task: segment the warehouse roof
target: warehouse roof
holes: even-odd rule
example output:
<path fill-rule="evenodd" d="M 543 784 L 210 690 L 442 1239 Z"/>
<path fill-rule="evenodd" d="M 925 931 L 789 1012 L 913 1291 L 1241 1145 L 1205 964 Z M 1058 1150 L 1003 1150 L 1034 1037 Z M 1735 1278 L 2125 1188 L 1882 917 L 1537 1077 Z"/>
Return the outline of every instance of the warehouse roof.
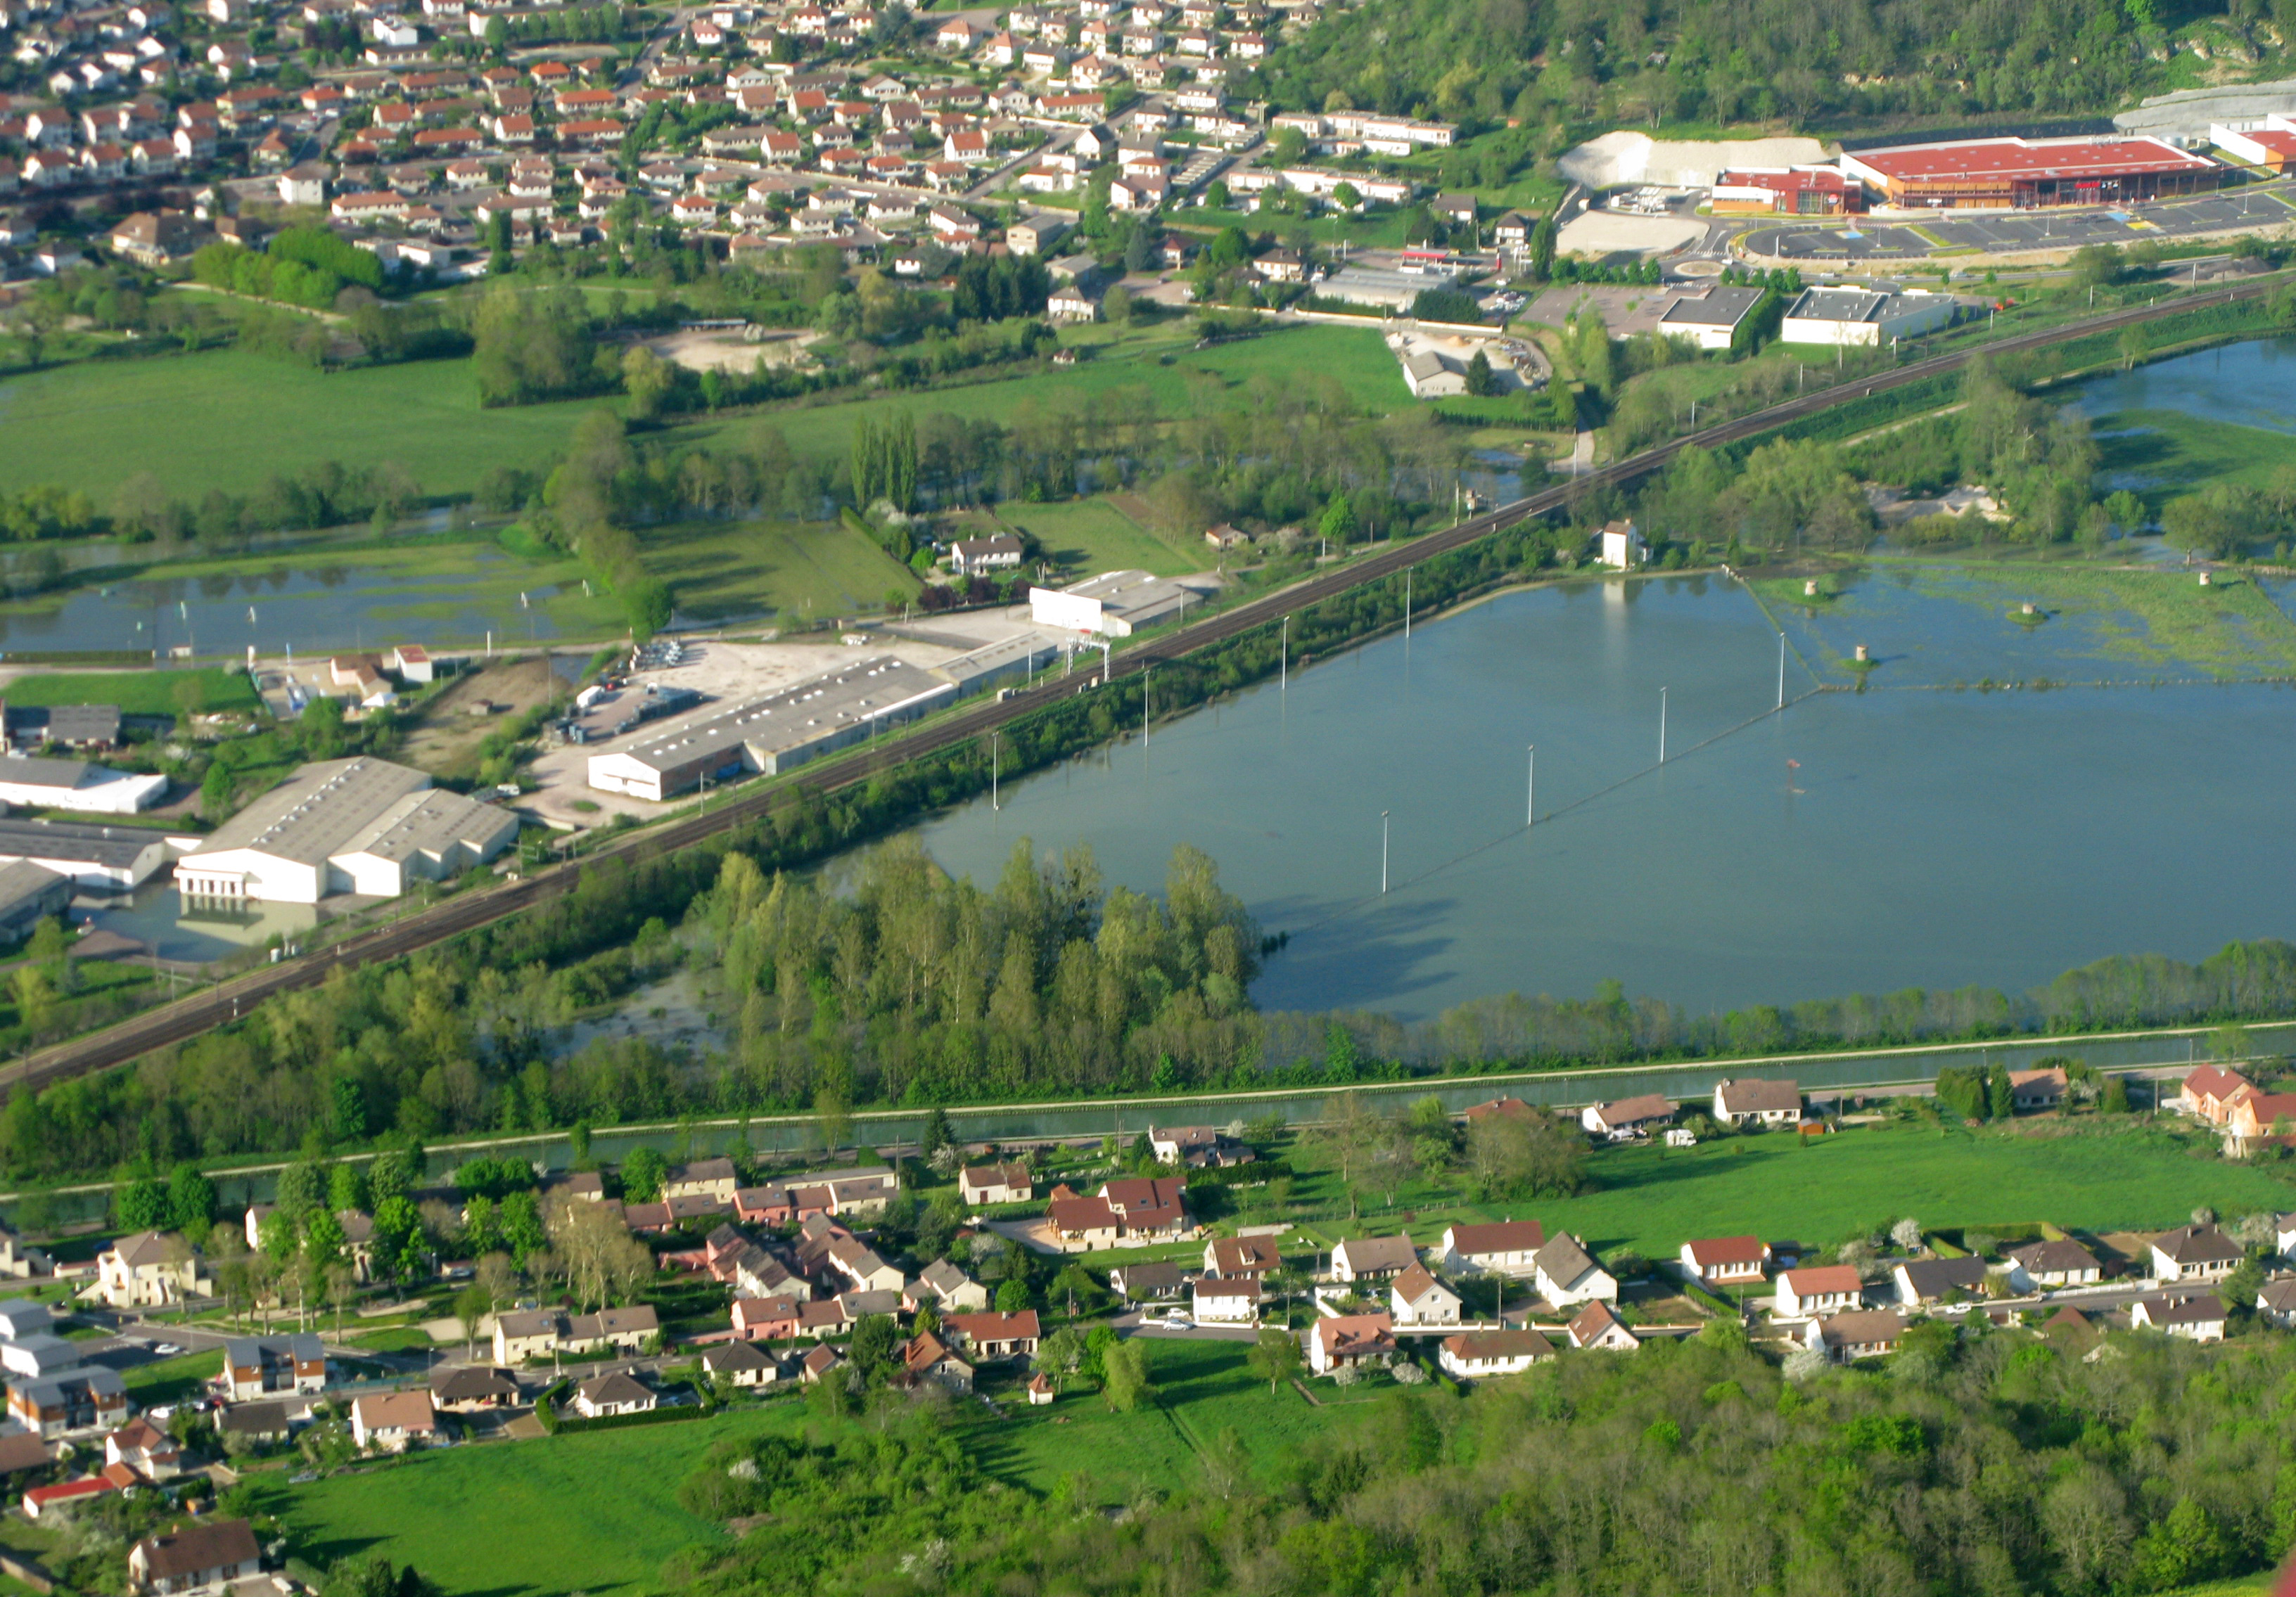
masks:
<path fill-rule="evenodd" d="M 144 851 L 166 839 L 163 833 L 155 829 L 25 818 L 0 818 L 0 858 L 69 858 L 116 868 L 131 868 Z"/>
<path fill-rule="evenodd" d="M 648 766 L 666 768 L 684 765 L 711 751 L 745 744 L 770 752 L 811 743 L 838 728 L 877 719 L 929 695 L 948 693 L 949 684 L 893 656 L 874 656 L 780 691 L 664 730 L 618 751 Z"/>
<path fill-rule="evenodd" d="M 459 794 L 432 790 L 426 773 L 368 757 L 304 766 L 202 841 L 193 859 L 242 849 L 316 866 L 345 855 L 365 853 L 384 859 L 403 860 L 420 853 L 443 854 L 465 842 L 480 846 L 502 826 L 500 813 Z"/>
<path fill-rule="evenodd" d="M 2012 137 L 1901 146 L 1854 152 L 1850 158 L 1857 165 L 1892 180 L 1909 181 L 1982 178 L 1998 180 L 2097 177 L 2131 174 L 2212 169 L 2214 163 L 2155 137 L 2137 136 L 2037 140 Z"/>

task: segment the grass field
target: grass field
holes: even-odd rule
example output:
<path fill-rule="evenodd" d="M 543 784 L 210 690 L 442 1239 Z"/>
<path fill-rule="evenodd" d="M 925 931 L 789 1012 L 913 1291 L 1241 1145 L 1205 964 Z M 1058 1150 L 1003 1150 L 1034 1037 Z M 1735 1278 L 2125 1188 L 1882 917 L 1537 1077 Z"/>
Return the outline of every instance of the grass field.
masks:
<path fill-rule="evenodd" d="M 223 1351 L 219 1348 L 136 1364 L 121 1373 L 133 1402 L 141 1407 L 168 1404 L 196 1393 L 222 1371 Z"/>
<path fill-rule="evenodd" d="M 683 522 L 643 532 L 640 554 L 648 569 L 669 584 L 681 616 L 704 620 L 728 619 L 780 611 L 826 614 L 882 602 L 889 590 L 915 591 L 916 578 L 868 539 L 843 525 L 771 521 Z"/>
<path fill-rule="evenodd" d="M 780 1401 L 761 1409 L 735 1411 L 710 1421 L 444 1449 L 353 1476 L 340 1475 L 298 1488 L 269 1478 L 262 1487 L 266 1507 L 283 1514 L 300 1555 L 320 1567 L 378 1547 L 414 1563 L 454 1597 L 651 1589 L 664 1560 L 685 1546 L 723 1540 L 721 1529 L 683 1511 L 676 1502 L 676 1486 L 717 1440 L 796 1424 L 804 1412 L 795 1402 Z"/>
<path fill-rule="evenodd" d="M 2296 464 L 2296 436 L 2193 415 L 2178 410 L 2145 408 L 2124 411 L 2095 418 L 2103 481 L 2114 487 L 2129 487 L 2156 506 L 2172 495 L 2210 483 L 2228 482 L 2262 488 L 2277 468 Z"/>
<path fill-rule="evenodd" d="M 1959 580 L 1980 584 L 1987 603 L 2005 610 L 2028 598 L 2049 611 L 2096 617 L 2107 655 L 2152 667 L 2187 666 L 2219 677 L 2296 675 L 2296 623 L 2292 623 L 2254 581 L 2226 573 L 2204 589 L 2190 573 L 2171 569 L 2060 563 L 1970 561 L 1953 562 L 1954 586 L 1924 585 L 1924 590 L 1964 600 L 1971 595 Z"/>
<path fill-rule="evenodd" d="M 1814 1140 L 1779 1134 L 1715 1139 L 1690 1150 L 1634 1147 L 1600 1151 L 1589 1163 L 1595 1189 L 1580 1196 L 1490 1205 L 1459 1203 L 1442 1189 L 1408 1181 L 1398 1187 L 1395 1209 L 1416 1215 L 1409 1229 L 1415 1241 L 1432 1241 L 1453 1218 L 1530 1217 L 1582 1235 L 1598 1249 L 1630 1249 L 1651 1258 L 1674 1257 L 1685 1240 L 1748 1233 L 1825 1246 L 1910 1215 L 1933 1229 L 2044 1220 L 2093 1232 L 2169 1229 L 2204 1203 L 2227 1216 L 2296 1205 L 2296 1183 L 2273 1170 L 2194 1157 L 2186 1142 L 2137 1122 L 2112 1126 L 2089 1120 L 2076 1135 L 1886 1126 Z M 1344 1201 L 1311 1148 L 1293 1152 L 1300 1202 L 1316 1208 Z M 1393 1232 L 1394 1220 L 1369 1211 L 1355 1232 Z M 1337 1222 L 1313 1227 L 1327 1243 L 1349 1229 Z"/>
<path fill-rule="evenodd" d="M 255 708 L 260 700 L 246 674 L 203 667 L 195 670 L 165 670 L 33 675 L 17 678 L 5 685 L 4 699 L 20 706 L 48 706 L 111 702 L 128 714 L 176 714 L 178 708 L 175 694 L 186 679 L 199 683 L 201 708 L 210 711 Z"/>
<path fill-rule="evenodd" d="M 1035 537 L 1049 556 L 1065 566 L 1096 572 L 1137 568 L 1157 575 L 1176 576 L 1204 569 L 1210 558 L 1192 561 L 1169 543 L 1142 528 L 1103 496 L 1078 502 L 1036 504 L 1010 504 L 998 508 L 1002 520 Z"/>
<path fill-rule="evenodd" d="M 397 461 L 430 494 L 467 494 L 491 465 L 538 466 L 560 453 L 577 418 L 598 400 L 481 410 L 469 361 L 430 361 L 326 374 L 234 349 L 176 358 L 70 364 L 0 382 L 0 492 L 50 482 L 107 498 L 123 479 L 149 470 L 173 496 L 194 500 L 211 487 L 245 494 L 271 476 L 332 457 L 356 465 Z M 1197 352 L 1192 328 L 1177 321 L 1141 329 L 1094 331 L 1070 340 L 1093 350 L 1078 367 L 922 393 L 705 419 L 655 435 L 664 440 L 744 445 L 761 418 L 782 429 L 799 451 L 843 455 L 860 418 L 896 410 L 1007 420 L 1025 399 L 1050 412 L 1081 408 L 1109 389 L 1144 385 L 1169 412 L 1178 412 L 1200 382 L 1235 390 L 1260 373 L 1284 382 L 1329 375 L 1360 405 L 1382 413 L 1411 404 L 1398 367 L 1374 330 L 1301 326 Z"/>

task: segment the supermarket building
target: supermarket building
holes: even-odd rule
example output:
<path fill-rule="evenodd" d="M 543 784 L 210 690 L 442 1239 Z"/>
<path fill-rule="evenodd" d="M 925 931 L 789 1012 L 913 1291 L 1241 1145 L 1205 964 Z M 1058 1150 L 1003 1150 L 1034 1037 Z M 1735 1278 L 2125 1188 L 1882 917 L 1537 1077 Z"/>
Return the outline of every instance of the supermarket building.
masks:
<path fill-rule="evenodd" d="M 2226 168 L 2155 136 L 2130 136 L 2032 140 L 2007 137 L 1849 152 L 1841 156 L 1841 170 L 1863 184 L 1875 203 L 1895 208 L 2021 209 L 2065 206 L 2125 204 L 2216 189 Z"/>

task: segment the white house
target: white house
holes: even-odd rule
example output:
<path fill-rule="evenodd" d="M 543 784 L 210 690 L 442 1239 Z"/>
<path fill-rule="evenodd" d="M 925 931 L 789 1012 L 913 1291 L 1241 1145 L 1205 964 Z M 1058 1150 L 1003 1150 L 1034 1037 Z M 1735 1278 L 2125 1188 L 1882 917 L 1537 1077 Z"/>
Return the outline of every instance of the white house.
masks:
<path fill-rule="evenodd" d="M 1314 1375 L 1328 1375 L 1341 1365 L 1368 1362 L 1383 1365 L 1396 1351 L 1392 1321 L 1388 1314 L 1381 1313 L 1320 1317 L 1308 1336 L 1308 1364 Z"/>
<path fill-rule="evenodd" d="M 2174 1294 L 2139 1299 L 2129 1306 L 2131 1326 L 2160 1330 L 2169 1335 L 2201 1342 L 2223 1340 L 2226 1317 L 2225 1306 L 2213 1293 Z"/>
<path fill-rule="evenodd" d="M 960 1198 L 969 1206 L 1029 1201 L 1033 1194 L 1033 1176 L 1028 1166 L 1016 1162 L 962 1167 L 959 1178 Z"/>
<path fill-rule="evenodd" d="M 1777 1278 L 1774 1311 L 1780 1319 L 1797 1319 L 1856 1308 L 1862 1303 L 1863 1283 L 1857 1271 L 1850 1265 L 1809 1266 L 1783 1272 Z"/>
<path fill-rule="evenodd" d="M 1618 1296 L 1618 1282 L 1572 1235 L 1559 1233 L 1534 1257 L 1535 1282 L 1542 1297 L 1558 1308 L 1596 1299 L 1615 1303 Z"/>
<path fill-rule="evenodd" d="M 114 1309 L 165 1306 L 212 1293 L 212 1282 L 206 1277 L 201 1255 L 175 1235 L 149 1231 L 119 1240 L 98 1256 L 97 1298 Z"/>
<path fill-rule="evenodd" d="M 1193 1314 L 1198 1322 L 1208 1323 L 1253 1323 L 1258 1320 L 1262 1295 L 1261 1282 L 1255 1276 L 1231 1278 L 1199 1278 L 1193 1286 Z"/>
<path fill-rule="evenodd" d="M 401 1452 L 433 1439 L 438 1429 L 430 1392 L 426 1388 L 364 1396 L 353 1401 L 352 1427 L 355 1442 L 363 1451 Z"/>
<path fill-rule="evenodd" d="M 2103 1279 L 2101 1262 L 2083 1246 L 2069 1240 L 2037 1242 L 2008 1251 L 2010 1264 L 2009 1281 L 2013 1290 L 2028 1293 L 2036 1290 L 2093 1284 Z"/>
<path fill-rule="evenodd" d="M 1482 1332 L 1464 1332 L 1444 1339 L 1439 1352 L 1439 1366 L 1456 1379 L 1472 1380 L 1521 1373 L 1538 1363 L 1552 1359 L 1557 1355 L 1551 1341 L 1537 1329 L 1523 1328 Z"/>
<path fill-rule="evenodd" d="M 1391 1237 L 1345 1239 L 1332 1249 L 1331 1274 L 1335 1281 L 1344 1283 L 1390 1279 L 1417 1265 L 1418 1254 L 1406 1234 Z"/>
<path fill-rule="evenodd" d="M 1797 1081 L 1788 1080 L 1735 1079 L 1718 1082 L 1714 1092 L 1713 1118 L 1721 1124 L 1735 1126 L 1753 1123 L 1774 1126 L 1796 1123 L 1800 1117 L 1801 1097 Z"/>
<path fill-rule="evenodd" d="M 1845 1363 L 1893 1352 L 1907 1326 L 1904 1316 L 1894 1310 L 1847 1312 L 1812 1319 L 1803 1331 L 1805 1345 L 1833 1362 Z"/>
<path fill-rule="evenodd" d="M 583 1418 L 596 1418 L 652 1411 L 659 1405 L 658 1395 L 627 1373 L 616 1370 L 580 1384 L 574 1395 L 571 1405 Z M 734 1347 L 750 1347 L 748 1343 L 734 1343 Z"/>
<path fill-rule="evenodd" d="M 2213 1225 L 2187 1225 L 2156 1237 L 2151 1246 L 2152 1272 L 2156 1279 L 2166 1282 L 2220 1279 L 2230 1273 L 2245 1257 L 2244 1249 Z"/>
<path fill-rule="evenodd" d="M 1532 1220 L 1519 1222 L 1507 1220 L 1496 1223 L 1472 1224 L 1456 1223 L 1447 1228 L 1441 1239 L 1441 1264 L 1445 1274 L 1494 1273 L 1521 1278 L 1534 1274 L 1536 1256 L 1547 1241 L 1541 1223 Z"/>
<path fill-rule="evenodd" d="M 1626 571 L 1644 563 L 1648 558 L 1647 544 L 1631 520 L 1607 522 L 1598 532 L 1599 545 L 1598 564 Z"/>
<path fill-rule="evenodd" d="M 1567 1334 L 1575 1348 L 1636 1352 L 1640 1345 L 1639 1339 L 1617 1316 L 1607 1301 L 1590 1299 L 1567 1326 Z"/>
<path fill-rule="evenodd" d="M 1462 1298 L 1434 1277 L 1423 1265 L 1415 1264 L 1390 1282 L 1390 1314 L 1396 1329 L 1420 1329 L 1433 1326 L 1456 1326 L 1461 1323 Z"/>
<path fill-rule="evenodd" d="M 1707 1288 L 1762 1282 L 1770 1256 L 1770 1248 L 1757 1236 L 1748 1236 L 1685 1241 L 1680 1250 L 1681 1266 L 1685 1276 Z"/>
<path fill-rule="evenodd" d="M 1644 1094 L 1624 1100 L 1587 1106 L 1581 1114 L 1582 1126 L 1587 1133 L 1620 1142 L 1646 1133 L 1652 1126 L 1671 1119 L 1676 1109 L 1671 1102 L 1660 1094 Z"/>

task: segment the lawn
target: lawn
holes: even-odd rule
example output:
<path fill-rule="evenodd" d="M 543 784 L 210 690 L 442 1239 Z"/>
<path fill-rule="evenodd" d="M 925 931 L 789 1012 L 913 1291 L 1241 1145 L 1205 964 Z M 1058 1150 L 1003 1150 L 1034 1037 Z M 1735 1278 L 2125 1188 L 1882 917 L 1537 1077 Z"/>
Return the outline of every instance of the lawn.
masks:
<path fill-rule="evenodd" d="M 105 503 L 121 481 L 149 470 L 172 495 L 193 501 L 211 487 L 244 495 L 268 479 L 331 457 L 356 465 L 398 462 L 430 494 L 466 495 L 492 465 L 539 466 L 561 452 L 576 419 L 597 399 L 481 410 L 468 360 L 418 362 L 326 374 L 234 349 L 176 358 L 69 364 L 0 382 L 0 492 L 50 483 L 88 491 Z M 860 418 L 901 410 L 1010 421 L 1025 403 L 1048 414 L 1086 410 L 1099 395 L 1130 386 L 1149 389 L 1168 414 L 1186 410 L 1197 384 L 1237 390 L 1257 374 L 1291 384 L 1311 373 L 1334 379 L 1355 403 L 1382 414 L 1410 404 L 1397 365 L 1375 330 L 1303 326 L 1196 351 L 1193 326 L 1175 320 L 1138 329 L 1084 331 L 1070 340 L 1092 349 L 1077 367 L 921 393 L 707 418 L 652 435 L 671 446 L 689 441 L 743 447 L 761 421 L 780 428 L 800 454 L 843 456 Z"/>
<path fill-rule="evenodd" d="M 2296 464 L 2296 436 L 2267 429 L 2249 427 L 2167 408 L 2126 410 L 2094 419 L 2103 479 L 2114 487 L 2129 486 L 2156 506 L 2177 493 L 2221 481 L 2263 488 L 2277 468 Z"/>
<path fill-rule="evenodd" d="M 122 1372 L 122 1378 L 131 1397 L 139 1407 L 169 1404 L 196 1393 L 222 1371 L 223 1353 L 220 1348 L 138 1364 Z"/>
<path fill-rule="evenodd" d="M 1104 496 L 1077 502 L 1034 504 L 1011 504 L 999 508 L 1002 520 L 1034 536 L 1049 556 L 1064 566 L 1094 573 L 1136 568 L 1165 576 L 1176 576 L 1203 569 L 1211 557 L 1206 545 L 1207 560 L 1192 561 L 1169 543 L 1144 529 Z"/>
<path fill-rule="evenodd" d="M 841 524 L 746 520 L 683 522 L 645 530 L 641 536 L 641 556 L 650 571 L 669 583 L 679 615 L 693 619 L 728 620 L 778 612 L 830 614 L 882 603 L 890 589 L 914 592 L 915 577 L 867 538 Z"/>
<path fill-rule="evenodd" d="M 5 684 L 4 699 L 17 706 L 50 706 L 101 703 L 117 704 L 127 714 L 175 715 L 179 708 L 176 694 L 185 681 L 196 682 L 201 692 L 200 708 L 210 711 L 256 708 L 260 701 L 245 673 L 202 667 L 197 669 L 44 674 L 20 677 Z"/>
<path fill-rule="evenodd" d="M 1348 1391 L 1328 1382 L 1315 1383 L 1321 1406 L 1310 1404 L 1288 1382 L 1273 1394 L 1247 1370 L 1247 1346 L 1240 1341 L 1142 1339 L 1159 1398 L 1153 1406 L 1116 1414 L 1092 1391 L 1074 1391 L 1045 1408 L 1029 1408 L 1015 1388 L 1002 1421 L 985 1419 L 967 1428 L 967 1445 L 984 1466 L 1007 1480 L 1043 1495 L 1073 1472 L 1091 1477 L 1099 1502 L 1126 1502 L 1136 1481 L 1169 1490 L 1201 1476 L 1203 1458 L 1222 1445 L 1223 1433 L 1233 1429 L 1254 1474 L 1271 1483 L 1300 1445 L 1338 1425 L 1353 1425 L 1369 1415 L 1390 1386 L 1375 1381 Z"/>
<path fill-rule="evenodd" d="M 685 1512 L 676 1503 L 676 1486 L 716 1440 L 795 1425 L 805 1413 L 798 1403 L 784 1400 L 702 1421 L 454 1447 L 423 1454 L 357 1475 L 339 1475 L 299 1488 L 266 1481 L 266 1506 L 283 1513 L 299 1555 L 320 1566 L 378 1547 L 422 1568 L 453 1597 L 650 1589 L 666 1560 L 685 1547 L 724 1539 L 718 1527 Z"/>
<path fill-rule="evenodd" d="M 1691 1150 L 1636 1147 L 1603 1151 L 1589 1162 L 1593 1190 L 1575 1198 L 1477 1205 L 1414 1180 L 1398 1187 L 1395 1211 L 1368 1209 L 1362 1223 L 1325 1222 L 1311 1228 L 1325 1244 L 1342 1234 L 1394 1231 L 1390 1212 L 1411 1212 L 1414 1241 L 1432 1242 L 1452 1218 L 1531 1217 L 1584 1236 L 1596 1249 L 1629 1249 L 1654 1260 L 1673 1257 L 1687 1239 L 1747 1233 L 1825 1247 L 1910 1215 L 1931 1229 L 2044 1220 L 2089 1232 L 2164 1229 L 2185 1222 L 2194 1208 L 2207 1204 L 2226 1216 L 2292 1207 L 2292 1182 L 2273 1169 L 2194 1157 L 2186 1142 L 2142 1124 L 2089 1121 L 2072 1134 L 2051 1135 L 2029 1127 L 2008 1131 L 1890 1126 L 1851 1129 L 1833 1137 L 1805 1139 L 1777 1134 L 1717 1138 Z M 1300 1175 L 1296 1194 L 1303 1204 L 1324 1208 L 1338 1197 L 1314 1150 L 1302 1148 L 1291 1156 Z"/>
<path fill-rule="evenodd" d="M 2153 667 L 2188 666 L 2224 678 L 2296 674 L 2296 627 L 2253 580 L 2224 572 L 2204 589 L 2189 572 L 2155 568 L 1970 561 L 1942 567 L 1915 565 L 1915 570 L 1949 572 L 1953 583 L 1922 582 L 1922 592 L 1965 600 L 1972 595 L 1963 581 L 1977 584 L 1983 602 L 2005 613 L 2020 601 L 2031 600 L 2046 611 L 2097 618 L 2105 654 Z"/>
<path fill-rule="evenodd" d="M 469 361 L 419 362 L 327 374 L 249 352 L 227 349 L 176 358 L 70 364 L 0 382 L 0 490 L 51 483 L 89 491 L 102 502 L 125 479 L 147 470 L 175 496 L 193 500 L 210 488 L 247 493 L 269 477 L 332 457 L 357 466 L 395 460 L 431 493 L 467 493 L 492 465 L 537 466 L 562 449 L 577 415 L 592 401 L 481 411 Z"/>

